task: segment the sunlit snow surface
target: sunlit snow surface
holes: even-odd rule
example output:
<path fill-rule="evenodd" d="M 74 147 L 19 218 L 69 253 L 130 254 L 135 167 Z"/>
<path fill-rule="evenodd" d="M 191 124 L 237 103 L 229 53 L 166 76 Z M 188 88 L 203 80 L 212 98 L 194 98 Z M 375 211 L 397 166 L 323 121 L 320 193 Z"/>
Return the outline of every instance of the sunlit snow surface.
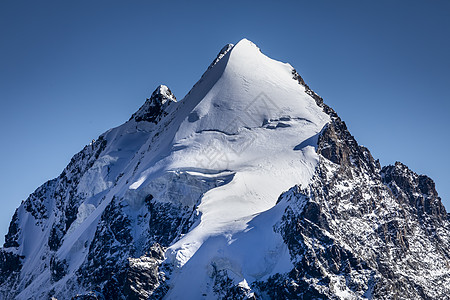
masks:
<path fill-rule="evenodd" d="M 280 236 L 274 232 L 273 226 L 281 217 L 283 210 L 282 206 L 273 209 L 280 194 L 296 184 L 307 185 L 314 171 L 318 159 L 313 144 L 300 149 L 295 147 L 318 133 L 329 119 L 292 77 L 292 66 L 272 60 L 262 54 L 256 46 L 244 39 L 236 45 L 228 55 L 225 68 L 219 79 L 183 121 L 174 139 L 174 145 L 181 150 L 174 152 L 166 159 L 170 169 L 195 169 L 200 173 L 220 172 L 227 170 L 235 173 L 233 180 L 227 184 L 208 191 L 202 198 L 198 209 L 201 214 L 201 223 L 168 249 L 167 256 L 178 266 L 168 298 L 195 297 L 200 291 L 207 288 L 208 279 L 191 275 L 202 274 L 208 276 L 207 268 L 227 269 L 250 282 L 261 279 L 276 272 L 286 272 L 291 270 L 288 251 Z M 199 101 L 188 96 L 184 101 Z"/>
<path fill-rule="evenodd" d="M 77 193 L 86 199 L 78 210 L 77 218 L 68 231 L 57 253 L 58 258 L 68 262 L 68 274 L 55 286 L 63 287 L 84 261 L 88 250 L 83 244 L 92 239 L 101 215 L 113 197 L 128 202 L 126 211 L 132 219 L 138 215 L 148 194 L 152 194 L 159 201 L 175 202 L 180 201 L 187 205 L 197 205 L 198 220 L 187 234 L 170 246 L 166 253 L 167 261 L 175 266 L 169 283 L 168 299 L 199 299 L 203 293 L 212 295 L 209 284 L 212 270 L 226 270 L 244 285 L 263 279 L 277 272 L 286 272 L 292 269 L 288 251 L 280 235 L 274 232 L 273 225 L 280 220 L 284 210 L 283 202 L 276 205 L 279 196 L 294 185 L 308 186 L 318 161 L 314 138 L 330 119 L 292 76 L 292 66 L 267 58 L 253 43 L 244 39 L 234 46 L 229 46 L 183 100 L 165 106 L 167 114 L 157 123 L 130 121 L 105 133 L 107 145 L 99 158 L 80 180 Z M 39 240 L 21 241 L 19 254 L 37 258 L 25 260 L 24 273 L 34 273 L 38 268 L 44 269 L 38 258 L 45 254 L 41 241 L 48 239 L 49 229 L 43 225 L 42 233 L 37 233 Z M 44 284 L 49 284 L 49 272 L 47 268 L 43 273 L 38 275 L 19 297 L 24 298 Z M 35 231 L 34 220 L 19 220 L 26 233 Z M 133 232 L 135 241 L 139 240 L 142 230 L 137 224 Z M 47 224 L 54 222 L 52 215 Z"/>

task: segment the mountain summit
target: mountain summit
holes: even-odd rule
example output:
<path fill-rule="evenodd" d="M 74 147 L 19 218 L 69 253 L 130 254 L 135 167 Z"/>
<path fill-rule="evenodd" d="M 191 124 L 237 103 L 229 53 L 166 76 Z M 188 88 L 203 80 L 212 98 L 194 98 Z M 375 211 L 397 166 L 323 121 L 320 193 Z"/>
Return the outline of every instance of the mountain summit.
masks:
<path fill-rule="evenodd" d="M 337 114 L 314 93 L 291 65 L 270 59 L 252 42 L 244 39 L 235 45 L 227 44 L 187 95 L 178 102 L 168 87 L 161 84 L 127 122 L 106 132 L 75 155 L 60 176 L 39 187 L 15 212 L 0 255 L 0 299 L 258 299 L 419 299 L 446 298 L 450 291 L 450 221 L 431 179 L 415 173 L 400 163 L 382 168 L 366 148 L 359 145 Z"/>
<path fill-rule="evenodd" d="M 144 121 L 152 122 L 156 124 L 162 117 L 167 115 L 166 109 L 173 102 L 177 102 L 176 98 L 168 87 L 164 85 L 160 85 L 152 94 L 150 98 L 146 100 L 143 106 L 134 114 L 132 116 L 130 120 L 133 119 L 137 122 Z"/>

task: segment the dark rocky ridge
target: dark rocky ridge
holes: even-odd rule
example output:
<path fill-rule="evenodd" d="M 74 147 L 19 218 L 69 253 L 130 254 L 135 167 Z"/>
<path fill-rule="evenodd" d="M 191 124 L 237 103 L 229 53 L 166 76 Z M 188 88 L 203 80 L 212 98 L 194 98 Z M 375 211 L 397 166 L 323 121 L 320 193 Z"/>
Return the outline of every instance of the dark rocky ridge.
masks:
<path fill-rule="evenodd" d="M 448 215 L 435 188 L 435 184 L 432 179 L 424 175 L 418 175 L 412 171 L 407 166 L 397 161 L 394 166 L 389 166 L 383 167 L 381 174 L 383 181 L 391 190 L 397 199 L 404 202 L 412 207 L 417 215 L 422 218 L 427 218 L 431 220 L 438 221 L 439 223 L 448 220 Z"/>
<path fill-rule="evenodd" d="M 172 102 L 176 102 L 176 99 L 170 89 L 164 86 L 160 85 L 152 94 L 150 98 L 146 99 L 145 103 L 141 107 L 129 120 L 133 119 L 137 122 L 145 121 L 154 123 L 158 123 L 161 119 L 163 117 L 167 115 L 167 113 L 165 110 Z"/>

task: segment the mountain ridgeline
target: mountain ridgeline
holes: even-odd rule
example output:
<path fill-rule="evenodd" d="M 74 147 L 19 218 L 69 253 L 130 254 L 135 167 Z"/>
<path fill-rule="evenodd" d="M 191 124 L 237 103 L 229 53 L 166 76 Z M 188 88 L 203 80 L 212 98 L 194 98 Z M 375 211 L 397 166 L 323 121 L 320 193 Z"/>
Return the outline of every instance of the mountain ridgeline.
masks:
<path fill-rule="evenodd" d="M 184 99 L 178 101 L 168 87 L 161 84 L 127 122 L 106 132 L 75 155 L 60 176 L 43 184 L 23 202 L 13 215 L 0 255 L 0 299 L 367 299 L 450 299 L 450 219 L 430 178 L 417 174 L 400 162 L 383 168 L 366 147 L 360 146 L 334 110 L 325 104 L 322 98 L 312 91 L 293 67 L 266 57 L 251 41 L 243 39 L 237 45 L 226 45 Z"/>

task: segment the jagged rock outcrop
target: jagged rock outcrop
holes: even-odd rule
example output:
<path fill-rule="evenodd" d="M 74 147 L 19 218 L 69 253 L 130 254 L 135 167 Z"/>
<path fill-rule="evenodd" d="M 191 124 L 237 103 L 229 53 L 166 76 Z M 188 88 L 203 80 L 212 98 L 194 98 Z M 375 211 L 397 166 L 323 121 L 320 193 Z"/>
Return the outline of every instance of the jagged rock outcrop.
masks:
<path fill-rule="evenodd" d="M 177 101 L 175 97 L 171 91 L 168 87 L 164 85 L 160 85 L 152 94 L 150 98 L 147 99 L 143 105 L 129 120 L 133 119 L 137 122 L 145 121 L 155 123 L 155 124 L 168 114 L 166 108 L 172 103 Z"/>
<path fill-rule="evenodd" d="M 447 213 L 435 188 L 435 185 L 432 179 L 424 175 L 418 175 L 412 171 L 407 166 L 397 161 L 394 166 L 384 166 L 381 172 L 383 182 L 389 187 L 397 199 L 410 206 L 420 218 L 425 218 L 429 221 L 436 221 L 440 223 L 448 220 Z"/>
<path fill-rule="evenodd" d="M 162 270 L 163 269 L 162 264 L 164 260 L 164 253 L 165 249 L 158 244 L 155 244 L 150 247 L 150 251 L 143 256 L 136 258 L 129 258 L 129 263 L 127 268 L 126 285 L 125 283 L 124 293 L 128 299 L 144 300 L 150 297 L 154 299 L 162 298 L 167 291 L 168 287 L 165 285 L 166 275 Z"/>

